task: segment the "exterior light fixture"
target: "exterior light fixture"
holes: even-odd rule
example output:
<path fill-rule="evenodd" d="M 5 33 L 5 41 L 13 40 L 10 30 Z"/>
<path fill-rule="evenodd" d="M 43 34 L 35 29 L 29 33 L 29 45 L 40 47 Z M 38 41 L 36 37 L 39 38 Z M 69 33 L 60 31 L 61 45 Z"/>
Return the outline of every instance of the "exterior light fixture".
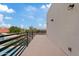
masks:
<path fill-rule="evenodd" d="M 67 49 L 71 52 L 72 52 L 72 48 L 70 47 Z"/>
<path fill-rule="evenodd" d="M 51 19 L 51 21 L 54 21 L 54 19 Z"/>
<path fill-rule="evenodd" d="M 69 10 L 73 9 L 75 5 L 74 4 L 70 4 L 68 7 L 68 11 Z"/>

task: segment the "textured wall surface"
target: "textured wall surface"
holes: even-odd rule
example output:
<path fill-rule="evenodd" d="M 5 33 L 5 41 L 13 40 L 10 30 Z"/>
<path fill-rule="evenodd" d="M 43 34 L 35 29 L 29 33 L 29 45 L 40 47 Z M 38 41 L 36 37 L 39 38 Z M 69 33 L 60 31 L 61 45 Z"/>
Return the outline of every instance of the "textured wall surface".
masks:
<path fill-rule="evenodd" d="M 69 55 L 79 55 L 79 4 L 76 4 L 75 3 L 73 8 L 68 7 L 70 6 L 68 5 L 73 5 L 73 4 L 67 3 L 69 4 L 65 3 L 60 3 L 58 4 L 52 4 L 51 8 L 49 10 L 47 19 L 48 21 L 48 25 L 47 26 L 48 30 L 47 28 L 48 39 L 52 41 L 52 43 L 54 43 L 65 52 Z M 70 49 L 72 51 L 69 51 Z M 51 20 L 52 19 L 54 20 Z M 68 49 L 69 47 L 69 50 Z"/>

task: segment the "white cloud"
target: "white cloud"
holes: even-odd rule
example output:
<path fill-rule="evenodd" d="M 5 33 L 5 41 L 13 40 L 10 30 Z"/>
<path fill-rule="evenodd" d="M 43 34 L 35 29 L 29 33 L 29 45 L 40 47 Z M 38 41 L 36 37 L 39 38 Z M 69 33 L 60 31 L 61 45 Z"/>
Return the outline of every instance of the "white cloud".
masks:
<path fill-rule="evenodd" d="M 47 4 L 46 7 L 49 8 L 50 8 L 51 4 Z"/>
<path fill-rule="evenodd" d="M 4 22 L 3 21 L 4 15 L 2 14 L 0 14 L 0 23 Z"/>
<path fill-rule="evenodd" d="M 32 19 L 36 18 L 34 16 L 30 15 L 29 14 L 28 18 Z"/>
<path fill-rule="evenodd" d="M 42 5 L 40 8 L 42 9 L 46 9 L 47 8 L 46 5 Z"/>
<path fill-rule="evenodd" d="M 39 8 L 43 9 L 47 9 L 50 8 L 51 4 L 45 4 L 47 5 L 43 5 Z"/>
<path fill-rule="evenodd" d="M 25 7 L 23 8 L 27 11 L 33 11 L 33 12 L 37 10 L 37 8 L 32 6 L 27 6 L 29 7 Z"/>
<path fill-rule="evenodd" d="M 14 13 L 16 12 L 12 9 L 9 9 L 5 11 L 8 13 Z"/>
<path fill-rule="evenodd" d="M 46 29 L 47 25 L 48 24 L 44 24 L 44 29 Z"/>
<path fill-rule="evenodd" d="M 41 9 L 45 9 L 46 7 L 47 6 L 43 5 L 42 4 Z"/>
<path fill-rule="evenodd" d="M 11 25 L 10 24 L 2 23 L 3 28 L 4 27 L 8 27 L 8 29 Z"/>
<path fill-rule="evenodd" d="M 11 24 L 7 24 L 3 22 L 0 24 L 0 27 L 7 27 L 7 28 L 11 27 Z"/>
<path fill-rule="evenodd" d="M 0 11 L 9 13 L 13 13 L 16 12 L 12 9 L 7 7 L 9 6 L 0 4 Z"/>
<path fill-rule="evenodd" d="M 46 23 L 44 24 L 39 23 L 37 27 L 39 29 L 46 29 L 47 28 L 47 24 Z"/>
<path fill-rule="evenodd" d="M 7 27 L 10 28 L 11 26 L 11 24 L 7 24 Z"/>
<path fill-rule="evenodd" d="M 5 5 L 0 4 L 0 11 L 4 11 L 8 10 L 8 7 Z"/>
<path fill-rule="evenodd" d="M 8 28 L 12 25 L 10 24 L 6 24 L 3 19 L 4 19 L 4 15 L 2 14 L 0 14 L 0 27 L 8 27 Z"/>
<path fill-rule="evenodd" d="M 5 19 L 12 19 L 12 17 L 6 16 Z"/>
<path fill-rule="evenodd" d="M 24 25 L 22 24 L 19 26 L 22 28 L 24 28 Z"/>
<path fill-rule="evenodd" d="M 24 7 L 25 12 L 26 10 L 26 15 L 24 15 L 24 17 L 27 16 L 26 17 L 34 19 L 32 18 L 35 18 L 31 15 L 35 15 L 35 12 L 37 12 L 38 8 L 30 5 L 26 7 Z"/>
<path fill-rule="evenodd" d="M 40 23 L 39 26 L 40 27 L 43 25 Z"/>

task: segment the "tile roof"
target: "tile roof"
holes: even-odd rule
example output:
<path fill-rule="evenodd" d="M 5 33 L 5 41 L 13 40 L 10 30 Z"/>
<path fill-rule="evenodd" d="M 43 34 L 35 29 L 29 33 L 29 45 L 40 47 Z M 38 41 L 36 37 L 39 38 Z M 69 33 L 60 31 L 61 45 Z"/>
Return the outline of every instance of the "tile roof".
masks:
<path fill-rule="evenodd" d="M 9 32 L 9 29 L 7 28 L 0 28 L 0 33 L 4 33 Z"/>

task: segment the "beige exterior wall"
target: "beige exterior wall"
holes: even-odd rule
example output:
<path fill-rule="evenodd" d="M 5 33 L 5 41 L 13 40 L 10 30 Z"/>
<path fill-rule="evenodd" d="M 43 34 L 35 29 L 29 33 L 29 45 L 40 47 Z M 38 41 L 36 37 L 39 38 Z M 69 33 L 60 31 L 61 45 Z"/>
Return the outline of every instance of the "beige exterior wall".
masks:
<path fill-rule="evenodd" d="M 60 3 L 56 4 L 52 4 L 51 8 L 49 9 L 47 21 L 48 21 L 47 29 L 48 39 L 52 41 L 53 44 L 53 41 L 56 45 L 69 55 L 79 55 L 79 4 L 74 4 L 74 8 L 69 10 L 68 11 L 68 6 L 71 4 L 69 3 L 70 4 L 65 3 Z M 69 47 L 73 49 L 72 50 L 71 53 L 68 49 Z M 52 18 L 54 21 L 51 21 Z"/>

